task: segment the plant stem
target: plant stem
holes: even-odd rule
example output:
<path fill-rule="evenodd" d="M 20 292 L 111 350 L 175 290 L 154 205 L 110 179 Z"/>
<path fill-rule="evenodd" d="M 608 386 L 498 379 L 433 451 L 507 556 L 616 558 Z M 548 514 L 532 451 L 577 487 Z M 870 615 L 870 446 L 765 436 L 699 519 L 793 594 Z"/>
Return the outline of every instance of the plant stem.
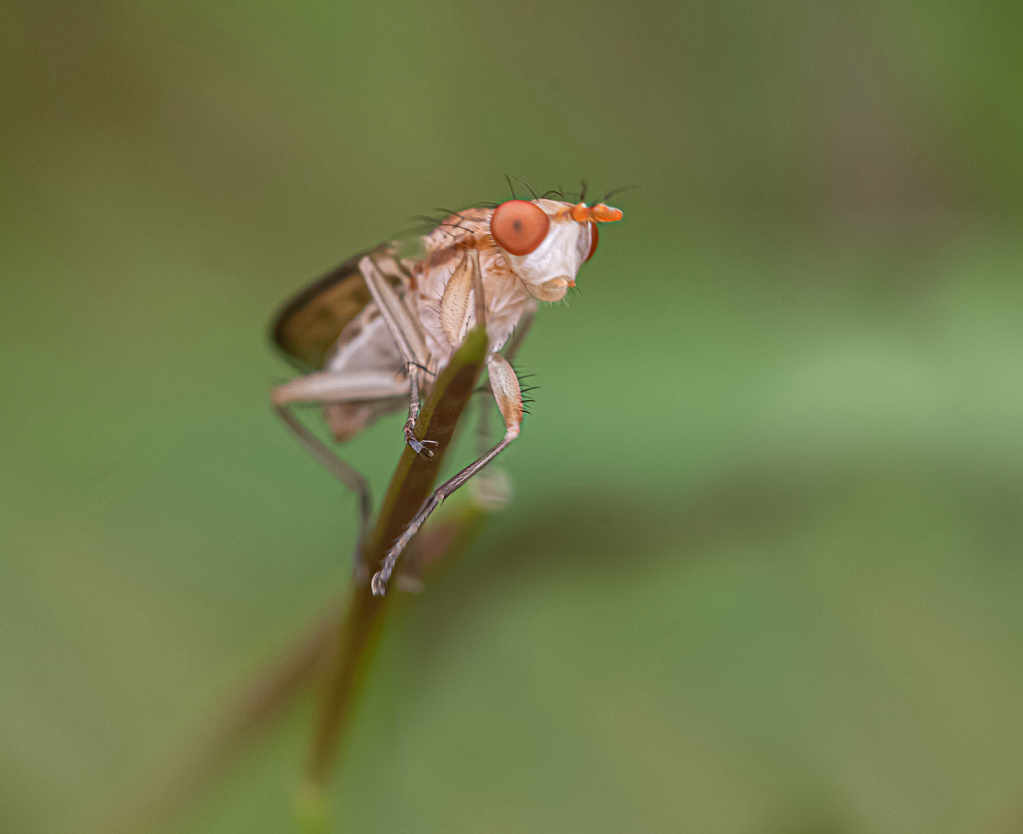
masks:
<path fill-rule="evenodd" d="M 484 366 L 487 344 L 486 330 L 481 327 L 469 332 L 459 349 L 441 373 L 420 411 L 415 430 L 416 437 L 437 442 L 432 458 L 419 455 L 406 446 L 393 474 L 376 523 L 363 551 L 366 574 L 353 584 L 346 612 L 343 618 L 314 737 L 307 773 L 307 793 L 322 796 L 334 764 L 342 737 L 350 719 L 354 702 L 383 630 L 383 622 L 394 592 L 378 597 L 371 593 L 369 578 L 378 568 L 390 546 L 401 534 L 429 496 L 460 417 L 471 397 Z"/>

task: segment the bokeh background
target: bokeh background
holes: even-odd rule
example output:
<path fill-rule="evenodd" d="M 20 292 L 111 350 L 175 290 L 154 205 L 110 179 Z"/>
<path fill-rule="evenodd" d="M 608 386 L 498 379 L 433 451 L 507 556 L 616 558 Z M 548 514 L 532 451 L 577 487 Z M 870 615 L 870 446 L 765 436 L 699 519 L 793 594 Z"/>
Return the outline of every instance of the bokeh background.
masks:
<path fill-rule="evenodd" d="M 122 804 L 188 732 L 344 590 L 356 505 L 298 446 L 269 411 L 266 391 L 289 373 L 265 340 L 272 310 L 303 283 L 432 209 L 507 198 L 506 172 L 544 188 L 637 186 L 613 200 L 626 211 L 580 276 L 581 294 L 542 312 L 519 363 L 540 387 L 521 439 L 503 459 L 518 494 L 469 553 L 390 623 L 335 782 L 339 832 L 1014 832 L 1023 830 L 1023 242 L 1020 237 L 1023 6 L 993 2 L 448 2 L 7 2 L 0 30 L 0 831 L 18 833 L 77 831 Z M 292 831 L 292 795 L 306 755 L 314 702 L 306 697 L 176 824 L 176 832 Z M 381 491 L 401 449 L 398 416 L 360 437 L 347 450 Z"/>

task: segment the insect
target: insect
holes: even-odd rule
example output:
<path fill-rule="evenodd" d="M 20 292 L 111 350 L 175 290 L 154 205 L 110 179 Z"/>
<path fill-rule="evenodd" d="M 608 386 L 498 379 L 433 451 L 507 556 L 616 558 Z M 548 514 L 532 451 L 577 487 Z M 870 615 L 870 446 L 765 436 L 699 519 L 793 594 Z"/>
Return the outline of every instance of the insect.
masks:
<path fill-rule="evenodd" d="M 306 427 L 291 410 L 296 404 L 321 403 L 329 429 L 337 442 L 346 442 L 382 415 L 408 408 L 403 437 L 416 453 L 432 457 L 434 443 L 416 438 L 413 432 L 422 397 L 480 316 L 484 315 L 489 345 L 486 361 L 491 392 L 505 423 L 505 437 L 468 466 L 437 488 L 390 550 L 372 581 L 373 594 L 383 594 L 400 553 L 431 512 L 447 497 L 487 465 L 519 435 L 523 416 L 522 389 L 510 362 L 530 327 L 539 302 L 557 302 L 574 286 L 578 268 L 593 256 L 598 242 L 598 224 L 622 219 L 622 212 L 601 202 L 594 205 L 544 198 L 512 199 L 496 206 L 471 208 L 451 213 L 421 238 L 421 249 L 410 256 L 395 242 L 358 254 L 292 298 L 275 317 L 272 333 L 275 343 L 304 374 L 273 389 L 271 399 L 276 411 L 314 457 L 360 498 L 360 542 L 365 539 L 372 510 L 367 480 Z"/>

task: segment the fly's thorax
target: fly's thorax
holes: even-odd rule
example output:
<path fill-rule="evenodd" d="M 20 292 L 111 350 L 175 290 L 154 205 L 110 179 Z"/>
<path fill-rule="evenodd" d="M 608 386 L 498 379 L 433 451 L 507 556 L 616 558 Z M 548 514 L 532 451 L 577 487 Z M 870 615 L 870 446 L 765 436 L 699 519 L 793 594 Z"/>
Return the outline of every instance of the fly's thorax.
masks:
<path fill-rule="evenodd" d="M 504 345 L 523 314 L 535 305 L 524 284 L 510 266 L 504 254 L 490 242 L 480 240 L 475 248 L 479 256 L 480 273 L 485 295 L 487 329 L 491 348 L 495 350 Z M 423 268 L 418 277 L 416 292 L 417 309 L 428 349 L 439 367 L 443 367 L 457 347 L 443 326 L 441 316 L 441 304 L 448 284 L 466 253 L 463 249 L 451 258 L 424 259 Z M 470 304 L 465 330 L 475 326 L 474 304 Z"/>

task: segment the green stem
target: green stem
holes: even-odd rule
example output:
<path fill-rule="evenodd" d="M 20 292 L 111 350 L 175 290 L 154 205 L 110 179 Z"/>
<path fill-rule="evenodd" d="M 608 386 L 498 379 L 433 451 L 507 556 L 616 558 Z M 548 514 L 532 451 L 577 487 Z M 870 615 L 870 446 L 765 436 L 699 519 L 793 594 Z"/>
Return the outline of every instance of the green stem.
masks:
<path fill-rule="evenodd" d="M 418 455 L 407 445 L 398 463 L 383 501 L 379 517 L 364 549 L 363 558 L 368 569 L 365 576 L 353 584 L 348 606 L 340 627 L 336 651 L 330 667 L 307 771 L 307 790 L 311 796 L 322 796 L 338 753 L 339 745 L 350 720 L 354 702 L 383 630 L 383 623 L 394 592 L 378 597 L 372 595 L 368 579 L 378 568 L 391 544 L 400 536 L 430 494 L 459 419 L 470 399 L 483 369 L 487 348 L 486 329 L 476 328 L 467 335 L 462 345 L 442 372 L 420 411 L 415 431 L 417 437 L 437 442 L 432 458 Z"/>

